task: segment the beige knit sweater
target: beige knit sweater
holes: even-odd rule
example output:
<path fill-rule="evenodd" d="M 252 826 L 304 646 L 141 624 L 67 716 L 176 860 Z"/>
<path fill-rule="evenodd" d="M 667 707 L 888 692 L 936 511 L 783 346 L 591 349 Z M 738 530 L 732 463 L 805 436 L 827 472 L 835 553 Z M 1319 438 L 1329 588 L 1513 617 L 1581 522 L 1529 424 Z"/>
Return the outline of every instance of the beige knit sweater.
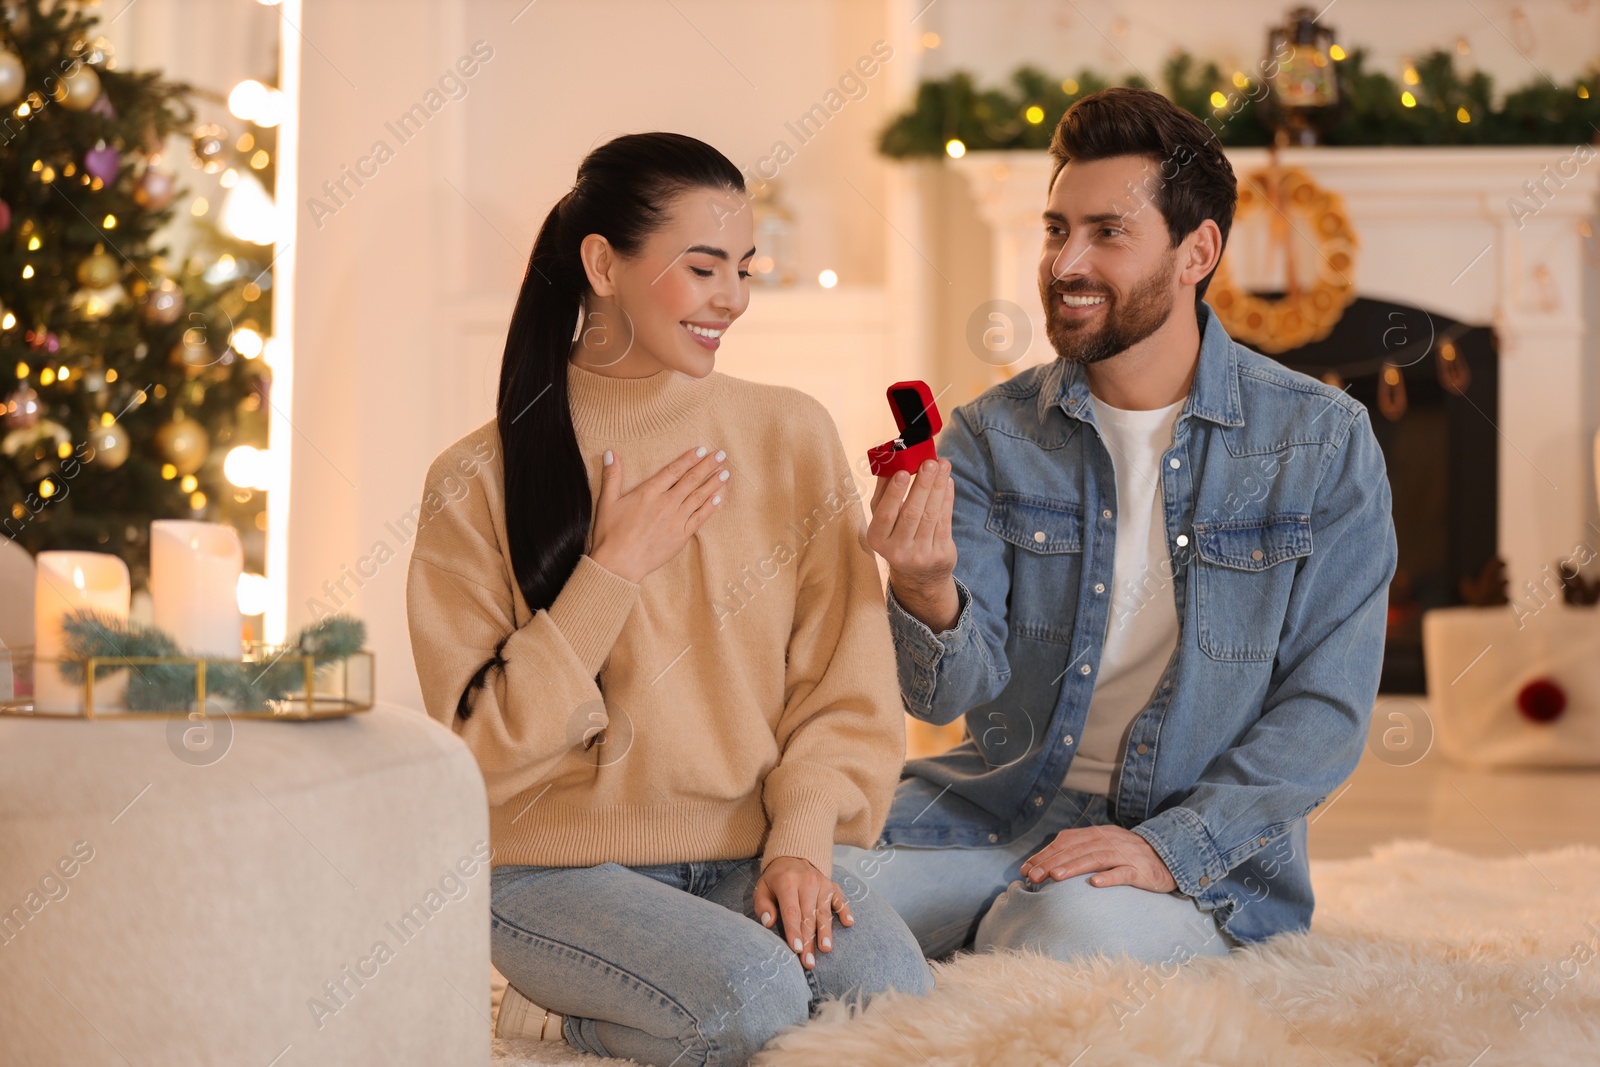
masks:
<path fill-rule="evenodd" d="M 605 448 L 621 456 L 624 493 L 696 445 L 727 451 L 725 502 L 674 559 L 635 585 L 584 555 L 549 609 L 530 614 L 505 553 L 504 487 L 496 422 L 490 421 L 445 450 L 428 471 L 408 580 L 409 631 L 427 712 L 456 731 L 474 752 L 487 786 L 495 864 L 586 866 L 609 861 L 632 865 L 752 857 L 800 856 L 829 873 L 834 842 L 870 846 L 882 828 L 904 756 L 904 722 L 879 571 L 861 535 L 864 513 L 859 490 L 829 414 L 805 393 L 713 374 L 699 380 L 669 369 L 643 379 L 615 379 L 569 364 L 570 409 L 595 498 Z M 507 634 L 502 668 L 491 670 L 464 723 L 456 717 L 457 701 L 470 678 Z"/>

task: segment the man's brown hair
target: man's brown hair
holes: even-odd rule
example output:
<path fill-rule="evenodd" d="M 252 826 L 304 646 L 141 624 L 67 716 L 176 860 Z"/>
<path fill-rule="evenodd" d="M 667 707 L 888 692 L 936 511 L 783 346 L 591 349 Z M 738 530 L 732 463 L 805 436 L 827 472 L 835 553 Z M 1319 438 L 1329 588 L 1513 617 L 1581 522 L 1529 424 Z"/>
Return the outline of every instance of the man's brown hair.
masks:
<path fill-rule="evenodd" d="M 1084 97 L 1070 107 L 1055 129 L 1049 148 L 1054 164 L 1051 175 L 1051 186 L 1069 161 L 1085 162 L 1126 155 L 1149 157 L 1157 162 L 1157 170 L 1135 196 L 1151 200 L 1163 215 L 1173 248 L 1209 217 L 1217 224 L 1225 248 L 1237 202 L 1237 180 L 1215 132 L 1203 122 L 1153 90 L 1116 86 Z M 1210 273 L 1196 285 L 1196 302 L 1203 298 L 1211 279 Z"/>

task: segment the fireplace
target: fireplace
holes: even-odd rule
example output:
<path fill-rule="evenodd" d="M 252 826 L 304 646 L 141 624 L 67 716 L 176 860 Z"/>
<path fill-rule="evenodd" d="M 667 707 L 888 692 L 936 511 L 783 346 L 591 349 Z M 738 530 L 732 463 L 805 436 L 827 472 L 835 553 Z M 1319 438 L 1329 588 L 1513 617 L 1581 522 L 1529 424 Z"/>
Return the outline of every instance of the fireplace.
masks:
<path fill-rule="evenodd" d="M 1493 330 L 1461 323 L 1408 306 L 1361 297 L 1349 306 L 1329 337 L 1273 357 L 1295 370 L 1342 385 L 1367 407 L 1388 468 L 1399 557 L 1396 576 L 1390 588 L 1386 648 L 1380 691 L 1421 694 L 1426 690 L 1420 615 L 1430 609 L 1462 604 L 1461 581 L 1476 577 L 1497 554 L 1498 435 L 1488 413 L 1498 410 L 1498 361 Z M 1446 353 L 1465 365 L 1460 394 L 1445 385 L 1439 369 L 1441 341 L 1447 342 Z M 1386 371 L 1400 375 L 1399 387 L 1389 385 L 1389 396 L 1404 395 L 1403 413 L 1390 401 L 1387 415 L 1379 401 L 1379 378 Z"/>

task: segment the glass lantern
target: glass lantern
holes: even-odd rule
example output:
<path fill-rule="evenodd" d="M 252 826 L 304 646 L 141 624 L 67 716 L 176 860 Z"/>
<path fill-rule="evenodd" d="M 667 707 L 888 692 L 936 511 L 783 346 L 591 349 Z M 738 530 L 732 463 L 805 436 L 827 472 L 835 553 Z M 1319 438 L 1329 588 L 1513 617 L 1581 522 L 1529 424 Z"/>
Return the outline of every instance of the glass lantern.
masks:
<path fill-rule="evenodd" d="M 1267 56 L 1262 65 L 1271 91 L 1263 102 L 1262 117 L 1274 131 L 1277 145 L 1313 145 L 1337 121 L 1341 100 L 1334 57 L 1335 39 L 1334 30 L 1317 22 L 1317 11 L 1310 7 L 1297 7 L 1289 12 L 1284 24 L 1268 30 Z"/>
<path fill-rule="evenodd" d="M 769 286 L 792 285 L 796 279 L 795 254 L 795 227 L 792 213 L 780 200 L 776 181 L 757 182 L 752 192 L 752 203 L 756 254 L 751 263 L 750 272 L 755 280 Z"/>

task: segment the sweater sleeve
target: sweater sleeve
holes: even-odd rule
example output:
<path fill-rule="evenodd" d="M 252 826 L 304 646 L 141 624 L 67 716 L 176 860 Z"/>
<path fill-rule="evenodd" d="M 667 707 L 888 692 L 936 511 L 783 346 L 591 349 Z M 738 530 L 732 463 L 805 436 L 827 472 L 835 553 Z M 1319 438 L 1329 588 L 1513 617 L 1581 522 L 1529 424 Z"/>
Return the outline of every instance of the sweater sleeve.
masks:
<path fill-rule="evenodd" d="M 834 842 L 870 847 L 883 828 L 905 756 L 905 728 L 883 590 L 876 560 L 865 543 L 862 499 L 831 418 L 816 404 L 816 418 L 827 434 L 808 454 L 828 457 L 826 482 L 806 479 L 798 488 L 796 527 L 814 532 L 799 553 L 797 599 L 787 653 L 784 708 L 776 729 L 780 759 L 764 780 L 763 798 L 771 827 L 760 864 L 764 868 L 779 856 L 800 856 L 831 877 Z"/>
<path fill-rule="evenodd" d="M 419 527 L 408 572 L 407 609 L 411 642 L 427 714 L 452 729 L 468 744 L 481 769 L 491 807 L 502 805 L 548 776 L 565 755 L 581 752 L 607 720 L 596 677 L 638 598 L 638 585 L 605 569 L 585 554 L 548 610 L 539 610 L 520 628 L 515 622 L 515 597 L 492 525 L 488 501 L 481 487 L 476 486 L 464 497 L 450 502 Z M 459 700 L 481 670 L 482 685 L 467 696 L 471 712 L 464 720 L 457 712 Z M 433 470 L 424 500 L 433 490 Z"/>

